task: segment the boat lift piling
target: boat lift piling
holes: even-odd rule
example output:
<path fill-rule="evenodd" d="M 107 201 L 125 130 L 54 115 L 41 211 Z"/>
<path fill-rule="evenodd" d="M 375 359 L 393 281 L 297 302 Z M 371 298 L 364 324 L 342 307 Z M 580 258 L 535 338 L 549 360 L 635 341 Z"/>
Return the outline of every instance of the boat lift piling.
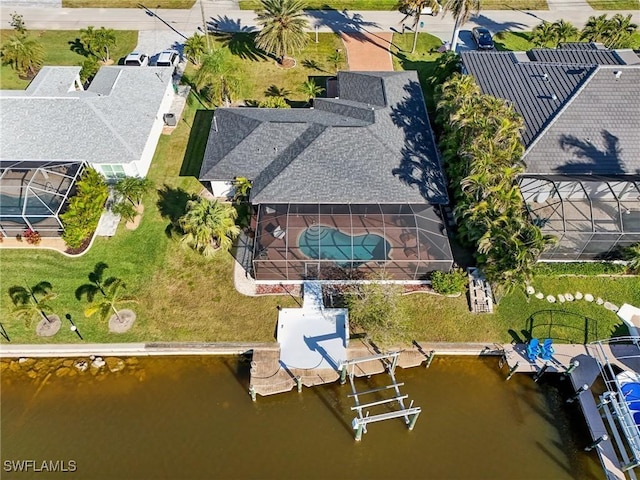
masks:
<path fill-rule="evenodd" d="M 534 376 L 533 380 L 537 383 L 539 380 L 544 374 L 548 369 L 550 365 L 548 364 L 550 363 L 545 363 L 541 368 Z"/>
<path fill-rule="evenodd" d="M 355 432 L 355 440 L 360 442 L 363 434 L 367 432 L 367 424 L 402 417 L 409 430 L 413 430 L 421 411 L 421 407 L 413 407 L 413 401 L 406 408 L 404 401 L 409 396 L 401 394 L 400 387 L 405 383 L 398 383 L 395 378 L 395 370 L 400 352 L 393 352 L 388 354 L 380 354 L 346 361 L 341 364 L 341 381 L 348 374 L 352 392 L 348 396 L 354 399 L 355 406 L 350 409 L 357 412 L 357 416 L 352 420 L 352 426 Z M 354 380 L 355 375 L 354 368 L 357 364 L 377 360 L 384 362 L 388 374 L 391 378 L 391 384 L 364 391 L 357 392 Z M 361 396 L 393 389 L 394 396 L 366 403 L 361 403 Z M 397 403 L 397 410 L 371 416 L 367 408 L 391 403 Z"/>

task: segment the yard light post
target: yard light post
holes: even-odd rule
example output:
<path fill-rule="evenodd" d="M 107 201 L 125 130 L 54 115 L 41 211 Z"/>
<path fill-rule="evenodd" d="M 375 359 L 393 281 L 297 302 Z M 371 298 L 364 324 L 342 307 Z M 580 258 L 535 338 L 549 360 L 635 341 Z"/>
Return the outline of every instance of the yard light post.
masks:
<path fill-rule="evenodd" d="M 83 340 L 83 338 L 72 319 L 70 314 L 68 313 L 64 316 L 70 321 L 71 325 L 70 330 L 76 333 L 80 340 Z"/>

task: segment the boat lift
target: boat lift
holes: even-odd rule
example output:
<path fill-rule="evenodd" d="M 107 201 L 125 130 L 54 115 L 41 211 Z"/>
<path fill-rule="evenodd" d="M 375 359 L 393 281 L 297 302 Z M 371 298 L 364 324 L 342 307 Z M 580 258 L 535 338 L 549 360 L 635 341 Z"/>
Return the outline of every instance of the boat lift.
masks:
<path fill-rule="evenodd" d="M 408 407 L 404 406 L 408 395 L 402 395 L 399 387 L 405 383 L 398 383 L 395 378 L 395 370 L 400 352 L 394 352 L 386 354 L 380 354 L 341 362 L 341 383 L 346 383 L 346 377 L 348 373 L 352 394 L 347 396 L 354 398 L 355 406 L 350 409 L 357 412 L 357 417 L 353 419 L 352 426 L 355 432 L 355 441 L 361 441 L 363 433 L 367 433 L 367 424 L 402 417 L 409 429 L 413 430 L 418 417 L 421 411 L 421 407 L 413 407 L 413 400 Z M 364 391 L 358 392 L 354 384 L 355 364 L 379 360 L 385 364 L 387 372 L 391 378 L 392 384 Z M 392 397 L 366 403 L 361 403 L 361 396 L 385 391 L 391 391 L 396 395 Z M 368 408 L 385 404 L 389 404 L 397 402 L 398 408 L 397 410 L 375 415 L 369 415 Z"/>

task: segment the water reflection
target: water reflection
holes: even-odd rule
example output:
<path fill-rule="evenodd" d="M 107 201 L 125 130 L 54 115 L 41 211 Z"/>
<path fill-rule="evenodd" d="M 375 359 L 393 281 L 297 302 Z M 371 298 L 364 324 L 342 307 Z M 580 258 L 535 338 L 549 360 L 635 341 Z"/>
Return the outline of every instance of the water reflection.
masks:
<path fill-rule="evenodd" d="M 1 380 L 2 418 L 1 443 L 2 459 L 73 460 L 77 463 L 76 473 L 38 474 L 36 478 L 127 479 L 346 478 L 559 479 L 603 477 L 594 456 L 585 454 L 564 430 L 569 424 L 561 401 L 553 400 L 553 389 L 539 387 L 527 376 L 517 375 L 507 382 L 497 372 L 496 359 L 436 358 L 429 369 L 396 370 L 398 381 L 406 383 L 403 389 L 423 410 L 414 431 L 409 432 L 402 418 L 371 425 L 360 444 L 353 440 L 350 388 L 336 384 L 268 397 L 259 397 L 254 404 L 247 393 L 249 364 L 238 358 L 194 357 L 124 359 L 124 368 L 114 372 L 92 374 L 90 370 L 58 376 L 58 368 L 77 369 L 74 363 L 58 364 L 54 370 L 27 368 L 36 372 L 35 376 L 5 366 Z M 382 376 L 359 380 L 359 391 L 383 385 L 388 379 Z"/>

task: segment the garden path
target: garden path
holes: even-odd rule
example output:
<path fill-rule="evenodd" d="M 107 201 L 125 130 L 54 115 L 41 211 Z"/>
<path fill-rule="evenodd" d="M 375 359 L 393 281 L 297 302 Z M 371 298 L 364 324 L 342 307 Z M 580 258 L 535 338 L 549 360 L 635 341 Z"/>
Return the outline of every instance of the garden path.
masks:
<path fill-rule="evenodd" d="M 340 34 L 346 49 L 349 71 L 393 71 L 392 57 L 389 48 L 391 44 L 393 35 L 392 33 L 369 33 L 352 32 Z"/>

